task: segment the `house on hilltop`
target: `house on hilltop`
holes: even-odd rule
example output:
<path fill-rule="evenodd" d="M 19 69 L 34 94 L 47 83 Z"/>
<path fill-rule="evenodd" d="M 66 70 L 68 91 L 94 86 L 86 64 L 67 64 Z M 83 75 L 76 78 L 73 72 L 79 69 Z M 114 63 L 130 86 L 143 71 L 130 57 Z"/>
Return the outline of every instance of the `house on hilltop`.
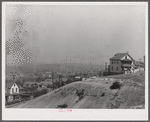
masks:
<path fill-rule="evenodd" d="M 109 70 L 110 74 L 119 74 L 124 73 L 128 71 L 133 71 L 134 63 L 135 62 L 133 58 L 127 53 L 129 52 L 125 53 L 119 53 L 115 54 L 111 59 L 110 57 L 110 63 Z"/>

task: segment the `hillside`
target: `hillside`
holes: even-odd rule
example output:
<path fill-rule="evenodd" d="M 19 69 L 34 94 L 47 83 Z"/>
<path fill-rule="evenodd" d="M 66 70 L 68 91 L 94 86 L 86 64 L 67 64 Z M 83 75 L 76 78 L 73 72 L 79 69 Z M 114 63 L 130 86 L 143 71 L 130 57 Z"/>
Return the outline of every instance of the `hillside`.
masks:
<path fill-rule="evenodd" d="M 98 78 L 85 80 L 85 81 L 76 82 L 69 84 L 49 93 L 40 97 L 34 99 L 22 104 L 13 107 L 16 108 L 89 108 L 110 109 L 116 109 L 137 108 L 144 108 L 145 104 L 145 76 L 144 72 L 138 72 L 136 73 L 131 74 L 127 75 L 127 74 L 113 76 Z M 112 85 L 117 81 L 119 85 L 118 86 Z"/>

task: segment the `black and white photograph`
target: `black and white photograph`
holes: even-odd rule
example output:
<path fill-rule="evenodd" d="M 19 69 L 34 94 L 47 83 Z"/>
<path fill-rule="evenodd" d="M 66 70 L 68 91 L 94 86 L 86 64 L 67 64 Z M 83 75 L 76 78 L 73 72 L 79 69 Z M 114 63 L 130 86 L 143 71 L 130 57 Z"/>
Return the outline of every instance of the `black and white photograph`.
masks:
<path fill-rule="evenodd" d="M 147 119 L 148 117 L 148 2 L 3 2 L 2 5 L 2 62 L 2 104 L 3 118 L 10 120 L 16 118 L 16 120 L 27 117 L 36 119 L 47 120 L 54 117 L 54 121 L 58 116 L 60 114 L 65 114 L 59 117 L 63 119 L 75 118 L 81 120 L 85 119 L 89 120 L 94 118 L 98 120 L 106 118 L 105 120 L 115 117 L 121 120 L 128 118 L 122 116 L 129 116 L 129 118 L 134 120 Z M 17 111 L 19 116 L 14 115 Z M 126 111 L 126 115 L 122 113 Z M 143 111 L 143 115 L 139 113 Z"/>

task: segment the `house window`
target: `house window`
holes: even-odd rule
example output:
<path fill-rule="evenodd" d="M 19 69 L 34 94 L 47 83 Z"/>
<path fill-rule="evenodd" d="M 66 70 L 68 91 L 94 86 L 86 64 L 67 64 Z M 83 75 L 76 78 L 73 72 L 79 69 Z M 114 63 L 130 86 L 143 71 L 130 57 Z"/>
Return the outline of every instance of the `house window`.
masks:
<path fill-rule="evenodd" d="M 112 63 L 113 65 L 113 61 L 112 59 Z"/>
<path fill-rule="evenodd" d="M 116 69 L 118 72 L 118 67 Z"/>
<path fill-rule="evenodd" d="M 118 61 L 117 59 L 117 63 L 118 65 Z"/>
<path fill-rule="evenodd" d="M 125 56 L 125 59 L 127 59 L 127 56 Z"/>
<path fill-rule="evenodd" d="M 14 85 L 15 87 L 15 84 Z"/>
<path fill-rule="evenodd" d="M 113 67 L 112 65 L 112 69 L 113 71 Z"/>
<path fill-rule="evenodd" d="M 12 94 L 14 92 L 14 88 L 12 88 Z"/>
<path fill-rule="evenodd" d="M 16 91 L 17 93 L 17 89 L 16 87 Z"/>

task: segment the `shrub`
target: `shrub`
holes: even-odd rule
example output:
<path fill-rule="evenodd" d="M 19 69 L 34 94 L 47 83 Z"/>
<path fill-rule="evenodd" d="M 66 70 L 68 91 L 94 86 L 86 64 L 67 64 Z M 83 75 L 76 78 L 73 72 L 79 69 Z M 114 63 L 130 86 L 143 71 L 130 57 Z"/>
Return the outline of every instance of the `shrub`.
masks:
<path fill-rule="evenodd" d="M 103 76 L 108 76 L 108 72 L 103 72 Z"/>
<path fill-rule="evenodd" d="M 66 104 L 61 104 L 63 105 L 58 105 L 58 108 L 67 108 L 69 106 Z"/>
<path fill-rule="evenodd" d="M 38 97 L 39 96 L 39 92 L 40 91 L 36 90 L 32 92 L 33 96 L 34 97 Z"/>
<path fill-rule="evenodd" d="M 47 88 L 52 88 L 54 86 L 51 84 L 49 84 L 48 83 Z"/>
<path fill-rule="evenodd" d="M 41 92 L 42 95 L 48 93 L 48 89 L 42 89 Z"/>
<path fill-rule="evenodd" d="M 110 89 L 120 89 L 121 88 L 121 84 L 117 81 L 115 81 L 110 87 Z"/>
<path fill-rule="evenodd" d="M 33 97 L 38 97 L 47 93 L 48 93 L 48 89 L 43 89 L 41 90 L 37 90 L 33 91 L 32 95 L 33 93 Z"/>
<path fill-rule="evenodd" d="M 83 89 L 81 90 L 77 91 L 79 90 L 77 90 L 76 94 L 79 98 L 80 101 L 84 96 L 84 94 L 85 90 Z"/>
<path fill-rule="evenodd" d="M 65 84 L 65 82 L 63 81 L 61 81 L 60 86 L 64 86 Z"/>
<path fill-rule="evenodd" d="M 101 95 L 101 97 L 105 96 L 105 95 L 104 91 Z"/>
<path fill-rule="evenodd" d="M 67 79 L 66 84 L 72 83 L 73 81 L 69 79 Z"/>

